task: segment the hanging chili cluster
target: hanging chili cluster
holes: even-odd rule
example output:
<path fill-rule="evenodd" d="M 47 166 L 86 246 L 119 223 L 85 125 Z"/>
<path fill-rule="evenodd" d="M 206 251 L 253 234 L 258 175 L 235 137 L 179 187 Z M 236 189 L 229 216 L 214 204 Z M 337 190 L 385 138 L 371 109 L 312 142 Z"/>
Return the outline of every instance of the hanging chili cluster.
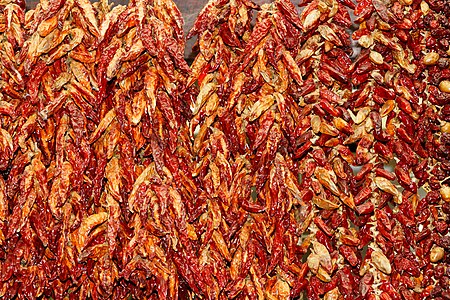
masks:
<path fill-rule="evenodd" d="M 449 299 L 450 265 L 450 2 L 443 0 L 304 0 L 299 13 L 290 0 L 277 0 L 259 6 L 249 0 L 211 0 L 200 13 L 187 38 L 197 37 L 197 55 L 190 67 L 184 59 L 185 38 L 181 13 L 171 0 L 134 0 L 125 6 L 85 0 L 42 0 L 34 10 L 26 10 L 24 1 L 0 0 L 0 277 L 0 298 L 10 299 Z"/>

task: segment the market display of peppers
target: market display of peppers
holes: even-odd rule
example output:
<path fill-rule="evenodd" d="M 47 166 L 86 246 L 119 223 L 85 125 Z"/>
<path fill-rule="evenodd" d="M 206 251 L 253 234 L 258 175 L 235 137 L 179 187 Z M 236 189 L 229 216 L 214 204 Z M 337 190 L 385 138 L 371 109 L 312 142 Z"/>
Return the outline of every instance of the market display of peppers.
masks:
<path fill-rule="evenodd" d="M 186 37 L 182 15 L 172 0 L 132 0 L 126 6 L 85 0 L 41 0 L 35 9 L 26 10 L 24 1 L 0 0 L 0 299 L 450 299 L 450 1 L 440 0 L 306 0 L 300 3 L 278 0 L 260 5 L 248 0 L 209 0 Z M 185 40 L 196 37 L 196 57 L 190 66 L 184 58 Z"/>

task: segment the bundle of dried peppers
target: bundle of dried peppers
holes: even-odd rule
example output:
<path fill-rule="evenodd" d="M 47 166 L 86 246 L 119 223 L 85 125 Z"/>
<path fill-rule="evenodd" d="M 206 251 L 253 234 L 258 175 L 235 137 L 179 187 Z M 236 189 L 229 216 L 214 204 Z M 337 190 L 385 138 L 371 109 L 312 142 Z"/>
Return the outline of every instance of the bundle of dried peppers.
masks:
<path fill-rule="evenodd" d="M 426 299 L 450 299 L 450 2 L 443 0 L 303 0 L 297 8 L 290 0 L 277 0 L 260 5 L 248 0 L 209 0 L 186 37 L 182 15 L 172 0 L 131 0 L 127 6 L 84 0 L 41 0 L 35 9 L 27 10 L 24 0 L 0 0 L 0 247 L 0 298 L 5 299 Z M 184 58 L 185 40 L 196 36 L 196 56 L 190 67 Z"/>

